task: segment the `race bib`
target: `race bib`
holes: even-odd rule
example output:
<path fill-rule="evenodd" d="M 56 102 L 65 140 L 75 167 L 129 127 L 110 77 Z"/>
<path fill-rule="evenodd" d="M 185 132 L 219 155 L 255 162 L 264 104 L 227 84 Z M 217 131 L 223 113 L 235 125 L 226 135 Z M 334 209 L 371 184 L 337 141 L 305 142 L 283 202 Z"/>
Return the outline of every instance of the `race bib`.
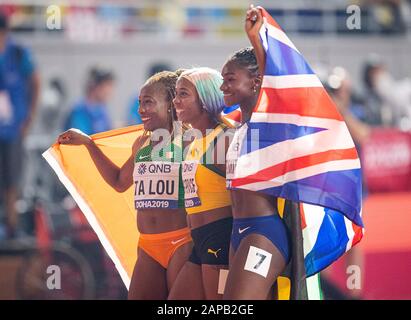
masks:
<path fill-rule="evenodd" d="M 133 175 L 135 187 L 134 201 L 135 201 L 135 209 L 144 209 L 161 208 L 174 209 L 178 208 L 179 188 L 179 175 L 180 163 L 157 161 L 153 161 L 151 162 L 139 162 L 135 164 Z"/>
<path fill-rule="evenodd" d="M 198 161 L 184 161 L 182 164 L 182 177 L 184 186 L 185 196 L 185 207 L 188 208 L 198 206 L 202 205 L 199 197 L 197 193 L 198 189 L 195 178 L 196 173 L 198 164 Z"/>

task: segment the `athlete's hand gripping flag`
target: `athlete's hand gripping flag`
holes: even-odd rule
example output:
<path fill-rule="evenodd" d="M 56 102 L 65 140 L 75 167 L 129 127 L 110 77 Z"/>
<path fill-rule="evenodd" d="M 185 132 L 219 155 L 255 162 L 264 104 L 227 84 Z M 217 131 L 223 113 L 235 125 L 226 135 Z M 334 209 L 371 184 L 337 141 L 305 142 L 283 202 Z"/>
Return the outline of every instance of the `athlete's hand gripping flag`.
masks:
<path fill-rule="evenodd" d="M 133 200 L 133 186 L 123 193 L 118 192 L 108 185 L 101 176 L 85 146 L 81 145 L 66 145 L 56 143 L 46 151 L 43 155 L 74 199 L 86 217 L 110 257 L 113 261 L 123 281 L 128 289 L 133 270 L 137 257 L 137 245 L 139 235 L 136 224 L 136 213 Z M 142 125 L 138 125 L 99 133 L 91 136 L 95 143 L 112 162 L 119 166 L 123 165 L 130 156 L 134 141 L 144 132 Z"/>

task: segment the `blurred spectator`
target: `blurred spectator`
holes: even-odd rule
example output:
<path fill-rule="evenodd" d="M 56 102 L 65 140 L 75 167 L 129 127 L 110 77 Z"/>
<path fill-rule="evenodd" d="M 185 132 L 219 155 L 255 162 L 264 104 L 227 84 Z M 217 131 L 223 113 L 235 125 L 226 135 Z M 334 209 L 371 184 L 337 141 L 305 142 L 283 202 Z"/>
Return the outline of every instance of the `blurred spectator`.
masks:
<path fill-rule="evenodd" d="M 67 118 L 65 126 L 66 129 L 73 128 L 79 129 L 85 133 L 90 135 L 99 132 L 110 130 L 112 126 L 108 111 L 107 104 L 113 94 L 114 74 L 110 71 L 95 67 L 90 70 L 86 86 L 86 93 L 84 98 L 74 106 Z"/>
<path fill-rule="evenodd" d="M 66 87 L 62 77 L 56 75 L 42 81 L 42 88 L 39 100 L 39 105 L 35 120 L 33 123 L 31 131 L 32 135 L 32 139 L 44 139 L 45 146 L 41 146 L 42 150 L 54 142 L 56 135 L 61 132 L 63 125 L 63 119 L 67 115 L 65 114 L 67 99 Z"/>
<path fill-rule="evenodd" d="M 364 81 L 366 88 L 366 100 L 367 108 L 365 121 L 371 125 L 381 125 L 399 128 L 405 131 L 411 130 L 411 79 L 404 79 L 399 81 L 394 79 L 378 56 L 373 55 L 366 63 L 364 67 Z"/>
<path fill-rule="evenodd" d="M 132 125 L 141 124 L 142 122 L 141 118 L 138 111 L 139 109 L 139 95 L 137 92 L 137 95 L 133 97 L 131 102 L 128 108 L 128 111 L 126 115 L 125 123 L 128 125 Z M 170 66 L 166 63 L 159 62 L 161 63 L 156 63 L 150 66 L 150 67 L 147 74 L 147 78 L 148 78 L 157 73 L 166 70 L 172 70 Z"/>
<path fill-rule="evenodd" d="M 379 31 L 383 34 L 402 33 L 406 32 L 406 24 L 402 12 L 402 8 L 401 6 L 404 1 L 400 0 L 366 0 L 371 6 L 373 17 L 378 26 Z"/>
<path fill-rule="evenodd" d="M 15 204 L 20 190 L 20 180 L 23 167 L 23 142 L 27 134 L 33 119 L 37 105 L 40 85 L 39 76 L 33 61 L 29 50 L 23 46 L 14 42 L 8 31 L 7 17 L 0 12 L 0 190 L 1 196 L 6 213 L 6 229 L 8 238 L 12 238 L 16 236 L 18 220 Z"/>
<path fill-rule="evenodd" d="M 325 84 L 327 90 L 333 99 L 339 111 L 344 118 L 348 128 L 355 143 L 359 147 L 369 138 L 371 127 L 365 123 L 365 119 L 369 119 L 367 114 L 364 114 L 360 111 L 366 108 L 357 97 L 357 102 L 354 102 L 354 96 L 352 87 L 352 83 L 347 71 L 341 67 L 335 67 L 329 74 Z"/>
<path fill-rule="evenodd" d="M 67 96 L 66 89 L 63 79 L 57 76 L 50 78 L 44 91 L 43 90 L 42 103 L 43 109 L 45 109 L 44 119 L 44 123 L 54 122 L 58 121 L 62 106 L 65 105 Z M 58 123 L 52 126 L 57 128 Z"/>
<path fill-rule="evenodd" d="M 56 137 L 62 130 L 66 119 L 67 101 L 67 93 L 65 81 L 61 75 L 54 75 L 49 78 L 43 80 L 41 93 L 37 115 L 32 127 L 30 140 L 26 145 L 27 158 L 28 164 L 26 168 L 24 183 L 23 198 L 31 195 L 35 193 L 35 189 L 38 188 L 39 170 L 43 171 L 46 163 L 41 155 L 47 148 L 55 142 Z M 46 187 L 48 196 L 55 202 L 59 202 L 67 195 L 67 191 L 56 175 L 47 175 L 41 174 L 41 179 L 42 185 Z"/>
<path fill-rule="evenodd" d="M 358 148 L 367 141 L 371 132 L 371 127 L 355 117 L 352 110 L 359 107 L 361 107 L 352 102 L 353 93 L 351 80 L 347 71 L 341 67 L 335 67 L 329 74 L 324 84 L 324 85 L 344 119 L 354 141 Z M 349 298 L 359 299 L 362 295 L 362 290 L 364 282 L 364 255 L 361 247 L 355 246 L 345 255 L 345 263 L 347 268 L 352 265 L 358 266 L 361 271 L 361 289 L 351 289 Z M 332 299 L 345 299 L 344 295 L 328 280 L 329 276 L 329 268 L 322 273 L 323 282 L 322 283 L 325 297 Z M 363 198 L 366 194 L 366 187 L 363 183 Z"/>
<path fill-rule="evenodd" d="M 380 73 L 384 71 L 385 67 L 380 57 L 373 55 L 365 62 L 363 69 L 363 80 L 365 88 L 365 95 L 364 93 L 366 107 L 364 111 L 365 116 L 364 121 L 369 124 L 373 126 L 382 126 L 380 125 L 388 126 L 392 126 L 392 113 L 388 106 L 384 104 L 382 99 L 377 91 L 377 80 Z"/>

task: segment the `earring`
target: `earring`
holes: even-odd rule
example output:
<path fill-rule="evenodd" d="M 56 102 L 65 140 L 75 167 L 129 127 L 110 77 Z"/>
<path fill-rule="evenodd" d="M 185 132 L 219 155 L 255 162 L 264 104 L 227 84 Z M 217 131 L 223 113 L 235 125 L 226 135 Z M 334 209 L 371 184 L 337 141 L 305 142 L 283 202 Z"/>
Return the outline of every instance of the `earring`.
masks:
<path fill-rule="evenodd" d="M 169 114 L 171 111 L 171 109 L 168 109 Z"/>
<path fill-rule="evenodd" d="M 255 85 L 253 88 L 253 92 L 256 93 L 257 91 L 257 89 Z"/>

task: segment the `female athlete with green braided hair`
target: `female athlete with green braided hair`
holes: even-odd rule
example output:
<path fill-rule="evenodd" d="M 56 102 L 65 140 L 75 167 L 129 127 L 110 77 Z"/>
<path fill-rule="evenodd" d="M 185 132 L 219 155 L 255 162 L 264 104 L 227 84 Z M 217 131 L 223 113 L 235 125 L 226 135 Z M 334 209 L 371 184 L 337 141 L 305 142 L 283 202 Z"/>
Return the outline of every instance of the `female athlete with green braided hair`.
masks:
<path fill-rule="evenodd" d="M 183 165 L 182 173 L 185 189 L 185 203 L 189 225 L 194 246 L 189 259 L 182 269 L 170 293 L 169 299 L 201 299 L 214 300 L 222 298 L 222 283 L 227 272 L 229 260 L 229 246 L 232 227 L 231 200 L 230 195 L 225 186 L 225 155 L 230 139 L 227 125 L 223 123 L 220 114 L 224 106 L 223 95 L 219 88 L 222 83 L 222 77 L 218 71 L 208 68 L 194 68 L 182 73 L 177 82 L 174 103 L 178 119 L 192 127 L 192 131 L 186 131 L 186 136 L 194 136 L 186 149 Z"/>

